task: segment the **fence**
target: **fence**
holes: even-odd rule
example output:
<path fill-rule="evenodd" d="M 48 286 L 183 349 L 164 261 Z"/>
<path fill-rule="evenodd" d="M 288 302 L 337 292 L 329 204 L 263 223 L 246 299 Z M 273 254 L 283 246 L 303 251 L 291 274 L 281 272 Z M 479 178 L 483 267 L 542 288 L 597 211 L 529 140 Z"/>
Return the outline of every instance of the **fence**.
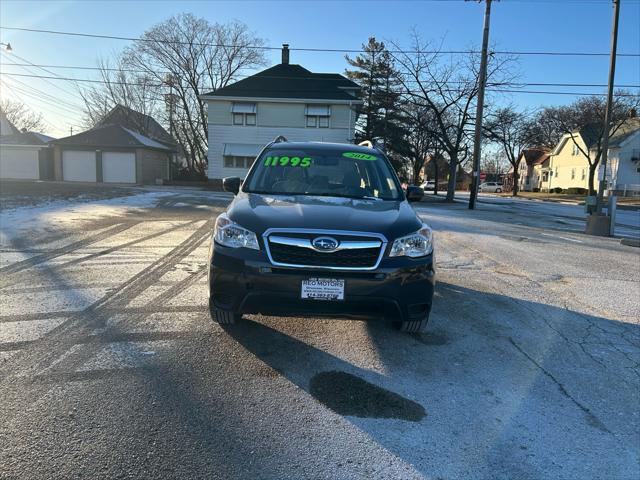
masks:
<path fill-rule="evenodd" d="M 619 196 L 624 197 L 640 197 L 640 184 L 617 184 L 615 189 L 613 193 Z"/>

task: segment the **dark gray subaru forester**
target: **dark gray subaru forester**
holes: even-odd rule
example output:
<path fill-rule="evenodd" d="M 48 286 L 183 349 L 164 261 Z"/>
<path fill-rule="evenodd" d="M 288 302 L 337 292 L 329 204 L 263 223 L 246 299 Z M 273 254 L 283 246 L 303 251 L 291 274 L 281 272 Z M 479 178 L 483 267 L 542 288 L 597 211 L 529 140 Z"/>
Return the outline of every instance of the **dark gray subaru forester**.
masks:
<path fill-rule="evenodd" d="M 288 316 L 330 316 L 352 318 L 384 317 L 396 321 L 403 331 L 418 332 L 426 326 L 431 307 L 435 282 L 433 242 L 431 228 L 422 222 L 408 202 L 422 199 L 423 191 L 418 187 L 409 187 L 405 194 L 386 156 L 376 148 L 343 144 L 289 142 L 280 137 L 263 148 L 243 183 L 238 177 L 224 178 L 223 187 L 236 195 L 226 212 L 217 217 L 210 250 L 209 267 L 209 304 L 213 320 L 222 324 L 234 323 L 245 313 Z"/>

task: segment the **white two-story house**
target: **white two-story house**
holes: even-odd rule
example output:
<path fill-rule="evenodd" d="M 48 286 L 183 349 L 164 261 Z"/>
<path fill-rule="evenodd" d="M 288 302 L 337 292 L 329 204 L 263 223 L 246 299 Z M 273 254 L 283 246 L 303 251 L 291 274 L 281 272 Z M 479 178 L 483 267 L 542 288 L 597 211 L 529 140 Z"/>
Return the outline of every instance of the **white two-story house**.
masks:
<path fill-rule="evenodd" d="M 220 89 L 206 94 L 201 97 L 208 104 L 208 179 L 220 179 L 230 176 L 244 177 L 262 147 L 281 134 L 291 141 L 353 142 L 356 117 L 356 106 L 362 103 L 357 97 L 359 86 L 340 74 L 313 73 L 299 65 L 289 64 L 289 48 L 285 43 L 282 50 L 282 63 Z"/>

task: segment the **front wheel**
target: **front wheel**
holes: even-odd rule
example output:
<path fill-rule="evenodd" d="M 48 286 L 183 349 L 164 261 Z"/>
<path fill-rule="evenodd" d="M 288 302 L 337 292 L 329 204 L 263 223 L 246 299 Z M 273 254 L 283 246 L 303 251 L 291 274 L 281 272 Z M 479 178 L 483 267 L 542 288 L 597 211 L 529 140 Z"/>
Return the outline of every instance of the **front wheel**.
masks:
<path fill-rule="evenodd" d="M 424 318 L 417 320 L 403 321 L 399 323 L 399 328 L 401 332 L 410 333 L 420 333 L 424 331 L 428 322 L 428 316 L 424 317 Z"/>
<path fill-rule="evenodd" d="M 499 187 L 497 190 L 496 188 L 496 193 L 502 193 L 502 191 Z"/>
<path fill-rule="evenodd" d="M 231 325 L 236 323 L 241 320 L 241 314 L 238 313 L 231 310 L 224 309 L 217 307 L 210 302 L 209 308 L 211 319 L 215 322 L 221 325 Z"/>

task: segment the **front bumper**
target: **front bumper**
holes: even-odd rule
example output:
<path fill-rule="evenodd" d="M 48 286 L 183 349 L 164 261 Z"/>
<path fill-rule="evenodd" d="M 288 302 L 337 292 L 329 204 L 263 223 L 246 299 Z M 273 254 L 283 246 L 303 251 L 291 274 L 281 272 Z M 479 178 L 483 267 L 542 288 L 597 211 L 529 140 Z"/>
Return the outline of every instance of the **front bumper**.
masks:
<path fill-rule="evenodd" d="M 405 257 L 383 258 L 378 268 L 372 271 L 341 271 L 316 268 L 286 268 L 272 266 L 265 252 L 243 248 L 234 249 L 212 242 L 210 250 L 209 280 L 210 304 L 240 313 L 257 313 L 280 316 L 330 316 L 352 318 L 366 318 L 385 317 L 400 320 L 419 319 L 428 315 L 431 307 L 435 283 L 434 254 L 415 259 Z M 326 301 L 301 299 L 301 281 L 312 277 L 345 279 L 345 299 L 341 301 Z"/>

